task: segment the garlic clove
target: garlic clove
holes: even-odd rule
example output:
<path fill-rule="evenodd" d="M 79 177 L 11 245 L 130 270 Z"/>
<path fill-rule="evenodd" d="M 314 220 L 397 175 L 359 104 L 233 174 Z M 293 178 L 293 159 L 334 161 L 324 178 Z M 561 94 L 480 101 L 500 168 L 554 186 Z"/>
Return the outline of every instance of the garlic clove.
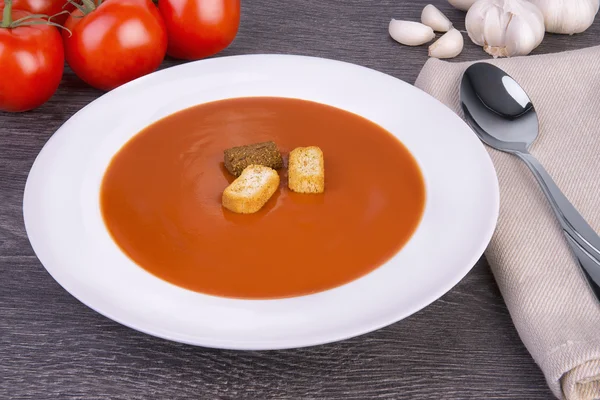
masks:
<path fill-rule="evenodd" d="M 426 25 L 430 27 L 435 31 L 440 32 L 446 32 L 452 29 L 453 25 L 449 19 L 437 8 L 433 4 L 429 4 L 423 8 L 421 15 L 421 22 Z"/>
<path fill-rule="evenodd" d="M 464 44 L 463 36 L 456 28 L 452 28 L 431 45 L 429 47 L 429 56 L 431 57 L 443 59 L 444 58 L 452 58 L 458 56 L 462 51 Z"/>
<path fill-rule="evenodd" d="M 430 27 L 421 23 L 412 21 L 405 21 L 392 19 L 389 24 L 389 34 L 393 39 L 402 44 L 410 46 L 416 46 L 424 44 L 432 40 L 435 36 L 433 29 Z"/>
<path fill-rule="evenodd" d="M 504 45 L 505 28 L 507 24 L 507 15 L 502 8 L 497 7 L 493 2 L 482 1 L 469 9 L 466 16 L 465 25 L 468 35 L 473 42 L 480 46 L 485 46 L 498 47 Z"/>
<path fill-rule="evenodd" d="M 508 57 L 528 54 L 540 44 L 544 36 L 544 22 L 542 13 L 536 5 L 524 0 L 478 0 L 469 10 L 466 15 L 465 24 L 469 38 L 476 44 L 483 47 L 486 52 L 494 57 Z"/>
<path fill-rule="evenodd" d="M 461 10 L 464 11 L 468 11 L 473 4 L 474 4 L 476 0 L 448 0 L 450 4 L 456 8 Z"/>
<path fill-rule="evenodd" d="M 546 31 L 551 33 L 570 34 L 580 33 L 588 29 L 593 23 L 600 6 L 600 0 L 528 0 L 539 7 L 544 17 Z"/>
<path fill-rule="evenodd" d="M 526 55 L 528 54 L 540 44 L 541 40 L 537 41 L 540 34 L 534 27 L 540 25 L 533 24 L 528 21 L 520 21 L 523 19 L 529 18 L 532 16 L 515 16 L 506 29 L 505 48 L 508 57 Z M 542 32 L 542 27 L 538 29 Z M 543 36 L 543 31 L 541 35 Z"/>

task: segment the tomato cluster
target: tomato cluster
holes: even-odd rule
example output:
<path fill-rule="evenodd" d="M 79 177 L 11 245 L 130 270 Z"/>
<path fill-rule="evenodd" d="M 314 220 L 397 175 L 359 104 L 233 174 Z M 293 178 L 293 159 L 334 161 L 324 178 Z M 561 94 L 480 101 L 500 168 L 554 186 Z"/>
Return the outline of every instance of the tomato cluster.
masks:
<path fill-rule="evenodd" d="M 79 0 L 79 3 L 73 0 L 0 0 L 0 111 L 20 112 L 30 110 L 43 104 L 54 94 L 61 81 L 65 61 L 77 76 L 93 87 L 107 91 L 156 70 L 166 55 L 183 60 L 195 60 L 213 55 L 228 47 L 237 34 L 240 21 L 240 0 L 158 0 L 158 6 L 150 0 Z"/>

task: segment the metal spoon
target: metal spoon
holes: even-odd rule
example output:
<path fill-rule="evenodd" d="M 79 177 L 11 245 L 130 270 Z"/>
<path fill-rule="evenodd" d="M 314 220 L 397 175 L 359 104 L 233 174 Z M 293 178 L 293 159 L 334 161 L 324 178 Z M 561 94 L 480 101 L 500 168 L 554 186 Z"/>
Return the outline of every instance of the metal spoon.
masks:
<path fill-rule="evenodd" d="M 538 135 L 538 119 L 533 104 L 526 93 L 517 82 L 502 70 L 488 63 L 476 63 L 467 68 L 463 76 L 460 89 L 461 102 L 467 121 L 482 141 L 495 149 L 515 155 L 525 162 L 540 185 L 559 221 L 566 239 L 584 272 L 596 295 L 600 300 L 600 238 L 565 196 L 542 166 L 527 150 Z"/>

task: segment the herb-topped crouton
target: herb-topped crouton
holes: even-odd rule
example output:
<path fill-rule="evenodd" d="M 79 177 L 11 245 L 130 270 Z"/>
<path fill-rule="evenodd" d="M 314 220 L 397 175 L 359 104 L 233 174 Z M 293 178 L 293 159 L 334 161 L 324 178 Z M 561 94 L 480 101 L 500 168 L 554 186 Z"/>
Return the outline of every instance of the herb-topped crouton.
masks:
<path fill-rule="evenodd" d="M 312 146 L 310 147 L 300 147 L 295 149 L 289 154 L 288 169 L 288 186 L 292 191 L 300 193 L 323 193 L 325 188 L 324 161 L 323 153 L 319 147 Z"/>
<path fill-rule="evenodd" d="M 224 191 L 222 197 L 222 205 L 226 208 L 234 212 L 247 214 L 256 212 L 260 210 L 277 190 L 280 182 L 279 174 L 274 169 L 260 165 L 251 165 L 244 169 L 240 176 L 229 185 Z"/>

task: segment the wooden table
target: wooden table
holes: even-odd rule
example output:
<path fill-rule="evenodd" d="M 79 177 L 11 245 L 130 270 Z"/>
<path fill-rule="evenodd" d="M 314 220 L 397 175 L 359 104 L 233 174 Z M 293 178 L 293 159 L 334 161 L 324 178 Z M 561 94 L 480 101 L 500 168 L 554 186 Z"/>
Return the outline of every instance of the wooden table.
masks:
<path fill-rule="evenodd" d="M 45 106 L 24 114 L 0 113 L 0 399 L 9 399 L 313 399 L 552 399 L 542 375 L 519 339 L 486 261 L 482 259 L 454 289 L 420 312 L 387 328 L 339 343 L 297 350 L 265 352 L 242 352 L 211 350 L 173 343 L 136 332 L 99 315 L 73 298 L 50 277 L 33 253 L 24 230 L 21 207 L 24 184 L 34 158 L 53 132 L 77 111 L 103 93 L 88 87 L 67 70 L 59 91 Z M 367 66 L 413 83 L 427 57 L 427 47 L 410 48 L 391 41 L 386 30 L 391 17 L 418 20 L 425 1 L 376 0 L 243 0 L 242 24 L 236 41 L 220 55 L 259 53 L 284 53 L 327 57 Z M 580 48 L 597 44 L 600 27 L 598 22 L 585 33 L 572 37 L 549 34 L 534 54 Z M 475 60 L 487 56 L 465 36 L 465 50 L 455 61 Z M 464 14 L 451 8 L 444 0 L 434 1 L 460 29 L 464 29 Z M 177 64 L 176 60 L 165 60 L 163 68 Z"/>

